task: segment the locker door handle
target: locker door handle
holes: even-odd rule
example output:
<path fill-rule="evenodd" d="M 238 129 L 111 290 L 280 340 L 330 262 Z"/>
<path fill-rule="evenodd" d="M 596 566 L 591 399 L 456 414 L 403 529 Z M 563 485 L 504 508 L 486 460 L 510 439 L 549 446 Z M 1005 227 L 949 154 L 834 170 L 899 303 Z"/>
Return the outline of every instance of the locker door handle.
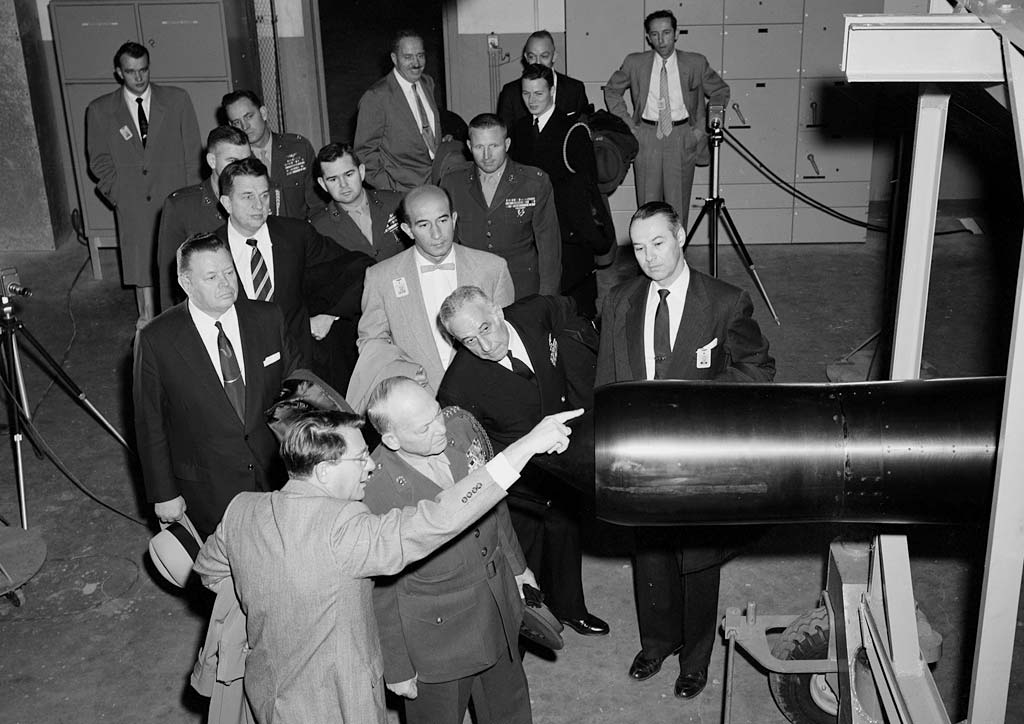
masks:
<path fill-rule="evenodd" d="M 814 175 L 821 176 L 821 173 L 814 156 L 812 153 L 808 153 L 806 157 L 810 163 L 814 171 Z"/>
<path fill-rule="evenodd" d="M 810 109 L 810 126 L 814 126 L 818 125 L 818 103 L 815 101 L 811 101 L 809 105 Z"/>
<path fill-rule="evenodd" d="M 747 126 L 748 123 L 741 111 L 738 103 L 734 102 L 731 106 L 740 121 L 742 125 Z"/>

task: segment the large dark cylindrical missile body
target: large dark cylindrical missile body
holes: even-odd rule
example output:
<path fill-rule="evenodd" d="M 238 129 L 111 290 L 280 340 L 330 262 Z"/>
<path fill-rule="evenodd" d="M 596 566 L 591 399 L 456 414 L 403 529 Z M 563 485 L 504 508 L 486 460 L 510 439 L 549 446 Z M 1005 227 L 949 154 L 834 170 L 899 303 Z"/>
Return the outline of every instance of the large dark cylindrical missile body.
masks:
<path fill-rule="evenodd" d="M 672 381 L 620 383 L 597 389 L 595 411 L 596 513 L 601 519 L 625 525 L 720 524 L 832 521 L 902 523 L 974 522 L 988 519 L 1005 378 L 970 378 L 923 381 L 843 384 L 730 384 Z"/>

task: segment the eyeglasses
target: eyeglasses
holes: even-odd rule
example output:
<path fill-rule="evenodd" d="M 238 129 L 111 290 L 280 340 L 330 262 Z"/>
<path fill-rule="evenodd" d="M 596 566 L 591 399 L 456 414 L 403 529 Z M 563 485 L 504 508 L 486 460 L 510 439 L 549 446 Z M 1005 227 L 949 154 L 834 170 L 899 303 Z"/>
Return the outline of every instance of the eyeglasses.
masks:
<path fill-rule="evenodd" d="M 349 461 L 356 461 L 361 463 L 365 463 L 370 457 L 370 452 L 368 448 L 364 448 L 364 449 L 358 456 L 348 457 L 343 457 L 335 458 L 332 462 Z"/>

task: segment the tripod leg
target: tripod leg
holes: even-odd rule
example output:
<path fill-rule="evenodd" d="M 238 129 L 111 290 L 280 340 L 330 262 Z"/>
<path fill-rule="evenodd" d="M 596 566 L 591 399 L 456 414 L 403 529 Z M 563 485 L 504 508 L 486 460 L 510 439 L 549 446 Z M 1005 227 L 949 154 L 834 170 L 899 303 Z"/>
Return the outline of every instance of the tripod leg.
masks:
<path fill-rule="evenodd" d="M 721 216 L 721 212 L 723 201 L 717 194 L 712 200 L 711 211 L 709 218 L 708 234 L 709 238 L 709 274 L 713 277 L 717 278 L 718 272 L 718 233 Z"/>
<path fill-rule="evenodd" d="M 4 345 L 0 346 L 0 354 L 3 358 L 3 365 L 6 370 L 10 364 L 10 378 L 8 382 L 11 405 L 18 415 L 22 434 L 29 440 L 36 458 L 40 460 L 44 458 L 42 446 L 37 438 L 32 425 L 30 406 L 28 400 L 17 340 L 15 326 L 8 326 L 6 330 L 7 338 Z"/>
<path fill-rule="evenodd" d="M 684 241 L 683 248 L 684 253 L 696 231 L 699 227 L 701 222 L 705 217 L 709 207 L 713 202 L 711 198 L 705 200 L 704 204 L 699 213 L 696 219 L 688 231 Z"/>
<path fill-rule="evenodd" d="M 67 373 L 34 337 L 22 323 L 18 321 L 16 329 L 21 334 L 48 369 L 47 372 L 63 386 L 121 445 L 130 450 L 131 448 L 119 432 L 97 409 L 87 398 L 84 392 Z"/>
<path fill-rule="evenodd" d="M 2 395 L 7 398 L 8 406 L 9 437 L 11 442 L 14 462 L 14 471 L 18 494 L 20 518 L 22 528 L 27 530 L 27 511 L 24 481 L 24 466 L 22 452 L 22 422 L 19 402 L 24 407 L 24 400 L 19 401 L 16 397 L 19 393 L 19 384 L 23 389 L 23 383 L 19 375 L 20 367 L 17 363 L 17 349 L 12 329 L 2 330 L 2 347 L 4 362 L 0 375 L 4 380 Z"/>
<path fill-rule="evenodd" d="M 777 325 L 782 325 L 772 303 L 756 271 L 753 261 L 723 200 L 721 206 L 721 218 L 734 248 L 746 266 L 751 278 L 767 306 L 769 311 Z"/>

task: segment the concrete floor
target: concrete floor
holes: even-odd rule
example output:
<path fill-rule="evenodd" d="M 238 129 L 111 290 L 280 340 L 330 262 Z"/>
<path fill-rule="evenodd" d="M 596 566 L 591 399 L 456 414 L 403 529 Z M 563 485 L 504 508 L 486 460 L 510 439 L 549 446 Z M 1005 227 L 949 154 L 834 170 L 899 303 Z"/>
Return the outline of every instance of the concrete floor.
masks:
<path fill-rule="evenodd" d="M 202 721 L 205 701 L 190 692 L 186 682 L 204 627 L 205 593 L 200 589 L 180 594 L 154 574 L 144 554 L 151 527 L 126 520 L 86 498 L 48 463 L 26 452 L 29 522 L 48 544 L 48 562 L 24 590 L 28 600 L 18 609 L 0 600 L 0 723 L 96 722 L 177 724 Z M 527 656 L 535 722 L 547 723 L 717 722 L 722 707 L 725 648 L 719 645 L 712 659 L 710 686 L 698 700 L 682 703 L 670 695 L 676 672 L 669 661 L 660 675 L 638 685 L 625 676 L 637 646 L 626 530 L 597 523 L 589 532 L 584 577 L 590 609 L 610 622 L 612 635 L 594 640 L 566 631 L 566 647 L 553 661 Z M 880 325 L 885 247 L 877 235 L 863 245 L 751 246 L 751 252 L 784 325 L 776 328 L 759 299 L 756 314 L 771 342 L 781 381 L 825 382 L 825 366 L 854 348 Z M 61 359 L 70 343 L 65 368 L 97 407 L 122 431 L 130 430 L 130 342 L 135 315 L 133 295 L 117 283 L 113 256 L 106 258 L 107 279 L 95 281 L 84 267 L 86 249 L 71 241 L 54 254 L 5 254 L 2 266 L 16 265 L 36 296 L 17 305 L 20 318 L 53 356 Z M 1012 296 L 1019 242 L 1006 244 L 995 237 L 961 233 L 937 238 L 924 355 L 942 377 L 1003 373 L 1008 334 L 1006 302 Z M 984 526 L 898 529 L 909 534 L 916 598 L 946 642 L 934 675 L 953 722 L 965 718 L 985 540 Z M 775 527 L 758 544 L 723 568 L 721 606 L 739 606 L 756 599 L 762 612 L 797 614 L 815 606 L 823 582 L 828 542 L 838 535 L 869 536 L 873 529 L 819 525 Z M 60 389 L 45 390 L 48 380 L 26 354 L 28 393 L 40 431 L 70 469 L 103 500 L 135 517 L 144 517 L 138 474 L 128 454 Z M 736 663 L 733 722 L 784 723 L 772 700 L 765 675 L 742 657 Z M 10 449 L 0 449 L 0 515 L 11 525 L 19 520 Z M 1024 722 L 1024 673 L 1016 660 L 1007 722 Z M 727 247 L 722 249 L 721 277 L 750 288 L 744 273 Z M 705 269 L 705 251 L 696 247 L 689 256 L 694 266 Z M 953 217 L 943 216 L 939 228 L 960 228 Z M 615 274 L 629 274 L 629 258 L 617 265 Z"/>

